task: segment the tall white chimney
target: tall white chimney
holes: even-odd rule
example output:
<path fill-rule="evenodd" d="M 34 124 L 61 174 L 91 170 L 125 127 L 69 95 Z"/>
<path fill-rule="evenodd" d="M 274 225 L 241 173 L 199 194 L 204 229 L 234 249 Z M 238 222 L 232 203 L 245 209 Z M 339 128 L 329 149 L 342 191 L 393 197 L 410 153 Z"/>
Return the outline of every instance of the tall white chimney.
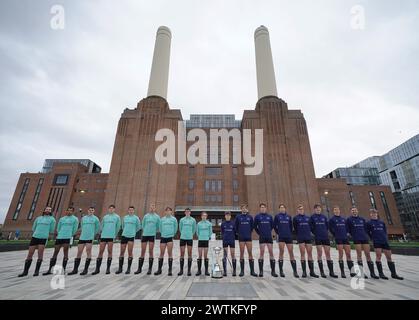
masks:
<path fill-rule="evenodd" d="M 171 42 L 171 32 L 169 28 L 165 26 L 160 26 L 157 31 L 155 44 L 152 65 L 150 76 L 147 96 L 159 96 L 167 100 L 168 75 L 169 75 L 170 50 Z"/>
<path fill-rule="evenodd" d="M 258 99 L 268 96 L 277 96 L 277 91 L 275 75 L 273 62 L 268 29 L 262 25 L 256 29 L 254 34 L 255 42 L 256 68 L 257 73 L 257 77 Z"/>

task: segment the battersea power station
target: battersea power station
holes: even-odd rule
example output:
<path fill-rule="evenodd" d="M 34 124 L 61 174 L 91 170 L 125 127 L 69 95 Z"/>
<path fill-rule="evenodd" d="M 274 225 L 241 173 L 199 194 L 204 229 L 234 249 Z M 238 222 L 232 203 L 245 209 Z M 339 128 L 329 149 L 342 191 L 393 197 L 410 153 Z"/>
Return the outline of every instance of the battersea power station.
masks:
<path fill-rule="evenodd" d="M 289 213 L 294 215 L 298 204 L 304 205 L 306 213 L 311 213 L 314 204 L 321 203 L 325 214 L 331 216 L 333 206 L 338 204 L 346 217 L 353 204 L 357 206 L 361 215 L 368 218 L 369 208 L 376 208 L 387 225 L 390 237 L 397 237 L 403 234 L 398 211 L 390 187 L 370 184 L 358 185 L 349 183 L 346 179 L 328 177 L 316 179 L 306 122 L 302 111 L 290 109 L 285 101 L 278 97 L 268 28 L 259 26 L 254 34 L 258 99 L 253 110 L 244 110 L 241 121 L 233 115 L 192 114 L 189 120 L 183 119 L 181 110 L 170 108 L 167 96 L 171 40 L 171 29 L 161 26 L 157 31 L 147 97 L 138 102 L 135 108 L 123 110 L 117 128 L 109 173 L 102 173 L 99 165 L 88 159 L 64 159 L 47 159 L 39 173 L 21 173 L 3 227 L 3 235 L 20 230 L 20 238 L 30 238 L 33 220 L 41 214 L 46 205 L 52 207 L 53 213 L 58 220 L 69 206 L 73 206 L 79 219 L 93 205 L 99 217 L 103 216 L 110 204 L 115 204 L 118 215 L 125 216 L 128 206 L 133 205 L 141 219 L 152 203 L 156 204 L 158 212 L 162 214 L 166 206 L 172 207 L 177 218 L 183 217 L 184 208 L 191 207 L 192 215 L 199 219 L 200 213 L 205 210 L 217 234 L 225 211 L 231 211 L 233 216 L 240 212 L 240 204 L 248 204 L 251 215 L 258 213 L 259 203 L 267 203 L 269 213 L 276 214 L 280 203 L 286 204 Z M 171 144 L 176 146 L 175 163 L 158 161 L 157 151 Z M 227 149 L 216 143 L 227 131 Z M 234 132 L 239 134 L 239 143 L 232 137 Z M 169 158 L 170 147 L 162 153 Z M 160 132 L 173 132 L 173 138 Z M 219 133 L 218 137 L 211 135 L 214 131 Z M 250 141 L 250 148 L 244 143 Z M 245 156 L 246 148 L 250 155 Z"/>

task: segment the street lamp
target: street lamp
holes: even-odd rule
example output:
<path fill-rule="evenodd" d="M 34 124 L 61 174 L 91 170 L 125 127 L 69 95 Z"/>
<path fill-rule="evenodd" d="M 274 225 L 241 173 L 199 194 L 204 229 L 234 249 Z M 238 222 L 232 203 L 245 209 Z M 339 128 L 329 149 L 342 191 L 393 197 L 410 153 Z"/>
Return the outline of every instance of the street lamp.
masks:
<path fill-rule="evenodd" d="M 329 193 L 329 191 L 327 190 L 325 190 L 324 193 L 326 208 L 328 219 L 330 219 L 330 214 L 328 202 L 328 197 L 327 197 Z"/>

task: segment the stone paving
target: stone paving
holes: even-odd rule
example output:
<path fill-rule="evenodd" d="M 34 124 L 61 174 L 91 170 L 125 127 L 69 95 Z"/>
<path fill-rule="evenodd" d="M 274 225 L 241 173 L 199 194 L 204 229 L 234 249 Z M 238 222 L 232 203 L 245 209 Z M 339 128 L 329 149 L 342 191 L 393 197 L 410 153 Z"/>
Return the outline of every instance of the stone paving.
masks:
<path fill-rule="evenodd" d="M 352 289 L 351 281 L 356 282 L 360 279 L 343 278 L 295 279 L 292 275 L 292 270 L 286 254 L 284 264 L 285 278 L 271 278 L 268 257 L 265 255 L 264 278 L 255 278 L 250 276 L 247 261 L 246 263 L 246 277 L 232 277 L 229 269 L 229 276 L 221 279 L 215 279 L 203 276 L 195 276 L 197 251 L 197 241 L 194 241 L 192 276 L 177 276 L 178 268 L 179 242 L 175 240 L 174 253 L 173 276 L 167 276 L 167 258 L 163 267 L 163 274 L 159 276 L 146 275 L 144 271 L 148 269 L 148 260 L 144 262 L 143 272 L 139 275 L 114 274 L 118 263 L 119 244 L 115 244 L 111 275 L 105 275 L 106 263 L 105 258 L 100 274 L 94 276 L 90 275 L 94 268 L 94 259 L 91 264 L 89 274 L 85 276 L 64 276 L 65 289 L 53 289 L 51 285 L 53 276 L 45 276 L 33 277 L 34 263 L 33 263 L 28 277 L 22 278 L 16 277 L 22 270 L 24 260 L 26 256 L 26 251 L 17 251 L 0 253 L 0 299 L 168 299 L 172 300 L 183 299 L 205 299 L 209 300 L 224 299 L 268 299 L 281 300 L 290 299 L 303 300 L 312 299 L 323 300 L 346 299 L 382 299 L 419 299 L 419 257 L 397 255 L 393 256 L 399 274 L 406 279 L 402 281 L 392 280 L 365 280 L 363 289 Z M 46 249 L 41 272 L 46 270 L 53 249 Z M 137 267 L 137 259 L 139 252 L 139 240 L 136 240 L 134 253 L 133 272 Z M 74 246 L 70 251 L 70 258 L 67 271 L 72 270 L 74 258 L 77 250 Z M 332 248 L 332 256 L 335 262 L 335 270 L 337 270 L 337 251 Z M 258 257 L 258 242 L 254 241 L 254 256 Z M 298 262 L 299 250 L 295 244 L 294 251 Z M 383 262 L 385 274 L 390 275 L 387 265 Z M 98 246 L 93 247 L 93 258 L 97 254 Z M 158 256 L 158 240 L 155 247 L 155 256 Z M 220 241 L 214 241 L 209 246 L 219 245 Z M 278 257 L 278 249 L 275 243 L 275 256 Z M 62 260 L 62 251 L 57 261 Z M 157 268 L 156 258 L 153 273 Z M 83 256 L 81 267 L 85 264 Z M 299 272 L 301 273 L 299 262 L 298 264 Z M 351 253 L 355 258 L 355 251 Z M 239 250 L 236 243 L 236 252 Z M 258 270 L 256 261 L 255 269 Z"/>

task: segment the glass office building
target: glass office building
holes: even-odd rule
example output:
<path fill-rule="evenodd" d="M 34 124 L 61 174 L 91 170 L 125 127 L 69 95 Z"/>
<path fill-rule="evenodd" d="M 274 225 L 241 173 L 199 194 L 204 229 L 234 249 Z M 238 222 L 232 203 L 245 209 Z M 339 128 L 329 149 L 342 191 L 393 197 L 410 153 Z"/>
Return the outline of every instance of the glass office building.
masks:
<path fill-rule="evenodd" d="M 89 173 L 100 173 L 101 171 L 101 167 L 94 162 L 88 159 L 45 159 L 42 169 L 42 173 L 47 173 L 51 172 L 54 163 L 79 163 L 87 167 Z"/>
<path fill-rule="evenodd" d="M 410 139 L 382 156 L 376 156 L 368 158 L 354 165 L 353 168 L 375 167 L 379 173 L 381 184 L 390 186 L 395 197 L 397 205 L 401 218 L 403 224 L 407 234 L 412 237 L 419 238 L 419 134 Z"/>
<path fill-rule="evenodd" d="M 379 173 L 377 168 L 338 168 L 333 171 L 323 178 L 344 178 L 348 185 L 380 185 L 381 183 Z"/>

